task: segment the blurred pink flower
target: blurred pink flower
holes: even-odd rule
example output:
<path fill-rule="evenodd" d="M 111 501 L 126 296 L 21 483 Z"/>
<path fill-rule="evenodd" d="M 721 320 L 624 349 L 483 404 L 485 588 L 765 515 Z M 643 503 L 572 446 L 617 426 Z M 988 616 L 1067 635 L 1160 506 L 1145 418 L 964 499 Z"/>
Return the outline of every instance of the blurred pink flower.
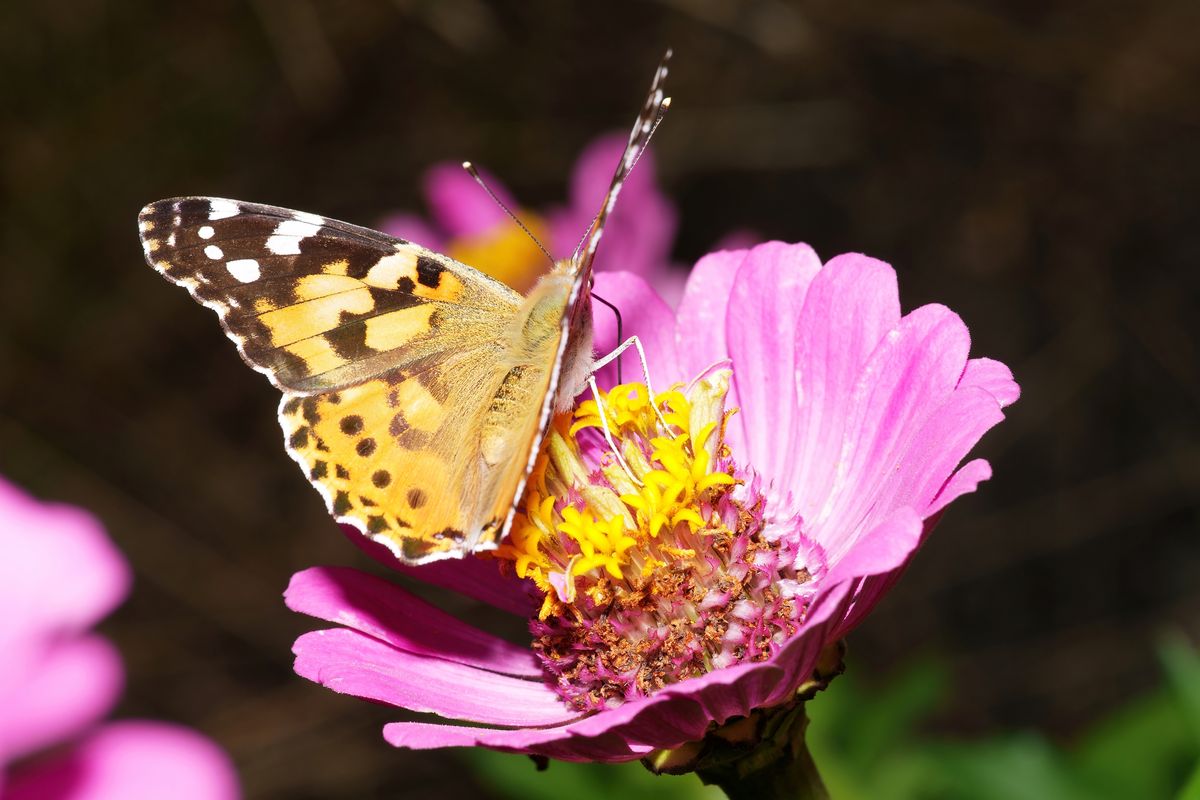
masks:
<path fill-rule="evenodd" d="M 959 317 L 941 305 L 926 305 L 901 316 L 893 268 L 861 255 L 842 255 L 823 265 L 808 246 L 767 243 L 748 250 L 713 253 L 698 262 L 676 313 L 637 274 L 598 274 L 596 289 L 627 310 L 627 332 L 641 336 L 657 388 L 712 374 L 721 361 L 733 371 L 718 391 L 692 393 L 690 433 L 658 434 L 654 448 L 691 447 L 691 477 L 705 476 L 694 502 L 702 537 L 682 513 L 654 531 L 649 554 L 700 566 L 688 574 L 690 590 L 673 597 L 645 584 L 626 591 L 649 592 L 658 602 L 623 605 L 615 628 L 608 599 L 591 593 L 611 584 L 580 583 L 579 562 L 607 561 L 594 574 L 633 568 L 620 554 L 644 545 L 635 529 L 573 552 L 565 534 L 593 504 L 576 490 L 571 502 L 527 506 L 527 518 L 543 513 L 560 524 L 517 530 L 496 555 L 510 558 L 525 582 L 482 558 L 401 570 L 532 619 L 533 648 L 518 646 L 452 617 L 386 580 L 346 568 L 314 568 L 295 575 L 285 597 L 291 609 L 344 626 L 305 634 L 295 643 L 297 673 L 337 691 L 469 724 L 394 722 L 383 728 L 387 742 L 412 749 L 472 746 L 579 761 L 621 761 L 700 740 L 713 725 L 786 702 L 812 674 L 820 651 L 852 630 L 882 597 L 948 504 L 991 475 L 986 460 L 961 461 L 1019 393 L 1008 368 L 992 359 L 968 359 L 969 333 Z M 658 645 L 654 670 L 616 673 L 611 666 L 622 662 L 584 650 L 627 642 L 638 635 L 631 653 L 638 658 Z M 626 480 L 609 455 L 582 469 L 592 494 Z M 715 445 L 704 445 L 725 415 L 703 406 L 724 391 L 728 407 L 737 407 Z M 714 636 L 672 638 L 698 617 L 713 623 Z M 597 351 L 616 345 L 613 322 L 598 314 Z M 690 613 L 674 620 L 654 617 L 669 603 Z M 727 548 L 702 552 L 723 524 Z M 715 493 L 709 489 L 726 470 L 739 481 Z M 626 623 L 643 607 L 651 609 L 641 628 Z M 614 383 L 611 366 L 598 376 L 606 387 Z M 391 560 L 381 549 L 362 543 L 376 558 Z M 599 435 L 571 428 L 570 440 Z M 552 480 L 536 475 L 531 490 Z"/>
<path fill-rule="evenodd" d="M 90 628 L 113 610 L 127 594 L 131 578 L 127 565 L 95 519 L 78 508 L 41 503 L 0 478 L 0 604 L 6 609 L 0 620 L 0 793 L 7 800 L 81 800 L 173 798 L 223 800 L 239 796 L 235 778 L 227 757 L 208 740 L 181 727 L 153 722 L 100 723 L 121 694 L 123 673 L 118 653 L 107 640 L 90 632 Z M 29 758 L 55 745 L 61 746 L 50 754 Z"/>
<path fill-rule="evenodd" d="M 544 255 L 458 164 L 441 163 L 430 168 L 422 179 L 430 214 L 429 220 L 404 212 L 384 218 L 380 230 L 446 254 L 483 271 L 522 291 L 531 286 L 549 266 Z M 670 269 L 670 253 L 677 228 L 677 214 L 672 204 L 657 188 L 652 154 L 646 153 L 625 184 L 620 200 L 608 222 L 595 265 L 597 270 L 622 270 L 637 273 L 655 285 L 669 290 L 681 288 L 680 271 Z M 519 208 L 510 194 L 496 178 L 482 171 L 489 186 L 544 243 L 556 259 L 569 258 L 598 210 L 626 143 L 624 135 L 610 135 L 597 139 L 584 149 L 572 173 L 569 205 L 542 213 Z"/>

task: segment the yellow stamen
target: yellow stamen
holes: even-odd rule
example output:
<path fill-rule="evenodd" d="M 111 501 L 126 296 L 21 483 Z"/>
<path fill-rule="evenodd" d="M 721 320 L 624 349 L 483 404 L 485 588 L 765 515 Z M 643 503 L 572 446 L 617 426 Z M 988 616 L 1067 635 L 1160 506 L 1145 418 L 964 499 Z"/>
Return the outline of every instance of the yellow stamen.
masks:
<path fill-rule="evenodd" d="M 517 576 L 531 578 L 546 596 L 538 616 L 544 619 L 586 598 L 598 605 L 623 592 L 657 591 L 653 578 L 669 568 L 680 568 L 697 560 L 699 536 L 728 535 L 728 529 L 710 527 L 705 519 L 712 492 L 727 491 L 738 482 L 731 474 L 714 468 L 725 417 L 723 399 L 730 375 L 722 371 L 696 383 L 687 396 L 678 385 L 651 398 L 644 383 L 627 383 L 613 387 L 599 398 L 582 401 L 569 420 L 565 415 L 556 420 L 529 482 L 522 509 L 509 539 L 494 552 L 497 558 L 510 562 Z M 636 485 L 598 438 L 603 413 L 616 443 L 641 485 Z"/>

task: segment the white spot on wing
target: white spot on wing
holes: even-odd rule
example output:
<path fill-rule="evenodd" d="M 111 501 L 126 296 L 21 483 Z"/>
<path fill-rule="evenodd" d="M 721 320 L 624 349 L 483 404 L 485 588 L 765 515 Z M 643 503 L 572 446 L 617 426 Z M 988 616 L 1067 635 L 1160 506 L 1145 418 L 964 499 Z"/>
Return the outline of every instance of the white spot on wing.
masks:
<path fill-rule="evenodd" d="M 211 226 L 206 225 L 199 228 L 197 232 L 199 238 L 206 240 L 212 238 L 215 234 L 215 229 Z"/>
<path fill-rule="evenodd" d="M 208 245 L 203 249 L 207 257 L 213 260 L 219 260 L 223 258 L 223 252 L 221 248 L 215 245 Z"/>
<path fill-rule="evenodd" d="M 299 244 L 301 239 L 315 235 L 321 226 L 321 218 L 311 214 L 304 214 L 308 219 L 295 218 L 282 221 L 276 228 L 274 234 L 267 239 L 266 246 L 271 253 L 277 255 L 294 255 L 300 253 Z"/>
<path fill-rule="evenodd" d="M 215 199 L 210 199 L 210 212 L 208 216 L 210 221 L 233 217 L 240 213 L 238 206 L 232 201 L 217 198 Z"/>
<path fill-rule="evenodd" d="M 255 281 L 259 279 L 261 273 L 258 261 L 254 259 L 239 259 L 230 261 L 226 264 L 226 268 L 234 278 L 243 283 L 247 283 Z"/>
<path fill-rule="evenodd" d="M 295 255 L 300 253 L 299 246 L 299 238 L 274 235 L 267 239 L 266 246 L 269 252 L 275 255 Z"/>

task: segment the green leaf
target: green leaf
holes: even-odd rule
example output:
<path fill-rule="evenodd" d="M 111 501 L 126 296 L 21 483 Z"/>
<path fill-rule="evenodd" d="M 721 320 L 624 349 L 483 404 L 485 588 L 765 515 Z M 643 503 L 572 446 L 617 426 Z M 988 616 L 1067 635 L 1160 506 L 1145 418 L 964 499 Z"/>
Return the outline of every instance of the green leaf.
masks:
<path fill-rule="evenodd" d="M 1169 688 L 1178 700 L 1180 710 L 1184 715 L 1197 744 L 1200 745 L 1200 655 L 1180 633 L 1166 638 L 1159 647 L 1159 653 L 1166 675 Z"/>
<path fill-rule="evenodd" d="M 966 745 L 948 745 L 940 748 L 939 762 L 947 790 L 943 796 L 968 800 L 1097 800 L 1094 792 L 1080 781 L 1054 748 L 1039 736 L 1031 733 Z"/>
<path fill-rule="evenodd" d="M 1179 765 L 1188 763 L 1197 751 L 1190 731 L 1178 704 L 1168 691 L 1161 688 L 1130 703 L 1096 724 L 1081 740 L 1072 759 L 1077 770 L 1100 795 L 1117 798 L 1152 797 L 1170 797 L 1179 784 Z"/>
<path fill-rule="evenodd" d="M 1198 761 L 1190 779 L 1177 797 L 1177 800 L 1200 800 L 1200 761 Z"/>

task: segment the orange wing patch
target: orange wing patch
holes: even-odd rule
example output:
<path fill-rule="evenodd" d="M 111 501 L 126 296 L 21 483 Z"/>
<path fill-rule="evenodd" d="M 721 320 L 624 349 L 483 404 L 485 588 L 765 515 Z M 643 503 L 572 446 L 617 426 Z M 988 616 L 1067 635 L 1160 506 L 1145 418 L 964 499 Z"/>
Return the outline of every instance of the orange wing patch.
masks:
<path fill-rule="evenodd" d="M 417 560 L 460 549 L 471 521 L 460 505 L 441 501 L 447 495 L 457 497 L 455 466 L 442 452 L 428 446 L 445 413 L 435 401 L 401 405 L 400 393 L 409 398 L 429 395 L 417 379 L 395 376 L 391 380 L 380 378 L 340 391 L 304 397 L 284 395 L 279 416 L 289 453 L 298 461 L 325 498 L 332 514 L 374 537 L 385 536 L 400 547 L 406 558 Z"/>

